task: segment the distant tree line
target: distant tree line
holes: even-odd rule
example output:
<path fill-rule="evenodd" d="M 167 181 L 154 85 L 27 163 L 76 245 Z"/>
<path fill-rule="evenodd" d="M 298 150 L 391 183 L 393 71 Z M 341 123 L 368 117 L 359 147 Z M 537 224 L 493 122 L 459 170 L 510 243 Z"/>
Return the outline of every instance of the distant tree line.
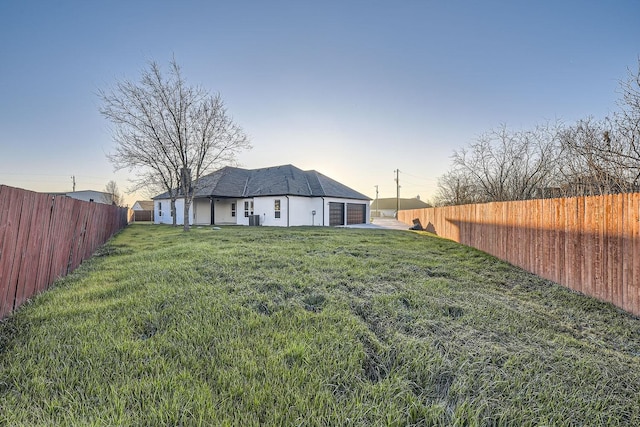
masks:
<path fill-rule="evenodd" d="M 503 125 L 480 136 L 464 148 L 454 151 L 451 169 L 439 178 L 437 194 L 434 201 L 436 205 L 453 205 L 499 201 L 609 194 L 640 191 L 640 57 L 637 71 L 629 70 L 626 79 L 620 82 L 621 97 L 617 102 L 619 109 L 610 116 L 600 120 L 590 117 L 578 120 L 575 124 L 567 125 L 560 122 L 546 123 L 529 130 L 512 131 Z"/>

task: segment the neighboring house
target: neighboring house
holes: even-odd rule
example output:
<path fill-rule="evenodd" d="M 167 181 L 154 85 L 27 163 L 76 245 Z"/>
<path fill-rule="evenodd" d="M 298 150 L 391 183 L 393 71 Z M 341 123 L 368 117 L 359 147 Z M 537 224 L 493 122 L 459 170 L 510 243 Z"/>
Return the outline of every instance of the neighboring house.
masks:
<path fill-rule="evenodd" d="M 91 190 L 82 190 L 84 191 L 63 192 L 49 193 L 49 194 L 58 196 L 60 195 L 65 196 L 79 200 L 106 204 L 112 204 L 112 195 L 108 193 L 104 192 L 97 191 Z"/>
<path fill-rule="evenodd" d="M 372 217 L 396 217 L 396 212 L 399 204 L 399 210 L 404 210 L 428 208 L 432 206 L 431 205 L 420 200 L 419 197 L 414 198 L 380 198 L 372 201 L 370 208 Z"/>
<path fill-rule="evenodd" d="M 220 225 L 227 224 L 281 226 L 303 226 L 307 225 L 334 226 L 368 223 L 370 198 L 314 170 L 304 171 L 291 165 L 252 169 L 226 167 L 203 177 L 193 185 L 194 199 L 189 211 L 188 223 L 198 225 Z M 171 203 L 168 192 L 154 197 L 154 223 L 172 224 Z M 184 197 L 179 197 L 176 201 L 176 224 L 184 224 Z"/>
<path fill-rule="evenodd" d="M 132 209 L 134 213 L 134 221 L 153 221 L 154 219 L 153 210 L 154 212 L 154 202 L 151 200 L 147 201 L 136 201 L 133 205 Z"/>

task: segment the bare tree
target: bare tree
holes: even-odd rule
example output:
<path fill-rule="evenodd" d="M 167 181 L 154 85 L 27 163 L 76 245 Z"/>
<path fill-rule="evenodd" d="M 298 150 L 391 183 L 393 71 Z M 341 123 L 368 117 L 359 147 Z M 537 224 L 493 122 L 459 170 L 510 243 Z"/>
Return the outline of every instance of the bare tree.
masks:
<path fill-rule="evenodd" d="M 106 194 L 106 198 L 105 202 L 110 204 L 114 204 L 118 206 L 122 206 L 124 201 L 123 195 L 119 190 L 116 182 L 112 180 L 106 184 L 104 191 Z"/>
<path fill-rule="evenodd" d="M 632 165 L 619 154 L 623 148 L 615 126 L 609 119 L 599 121 L 590 117 L 578 121 L 561 132 L 560 137 L 564 155 L 561 160 L 563 180 L 560 187 L 562 196 L 576 196 L 605 194 L 626 191 L 630 184 L 629 167 Z"/>
<path fill-rule="evenodd" d="M 620 113 L 616 117 L 616 124 L 621 137 L 626 143 L 630 159 L 636 167 L 640 167 L 638 164 L 640 159 L 640 56 L 638 59 L 638 69 L 634 71 L 630 69 L 628 71 L 627 79 L 620 82 L 620 91 L 623 98 L 618 102 L 621 109 Z"/>
<path fill-rule="evenodd" d="M 530 199 L 536 197 L 539 188 L 547 186 L 553 175 L 553 167 L 558 155 L 557 134 L 560 124 L 537 126 L 534 130 L 513 132 L 502 126 L 479 137 L 467 147 L 453 152 L 453 165 L 458 175 L 462 174 L 467 184 L 477 191 L 476 201 L 498 201 Z"/>
<path fill-rule="evenodd" d="M 461 205 L 482 202 L 481 195 L 472 179 L 464 169 L 458 168 L 450 171 L 438 178 L 438 189 L 433 203 L 438 206 Z"/>
<path fill-rule="evenodd" d="M 591 195 L 635 191 L 640 187 L 640 57 L 637 71 L 628 71 L 627 79 L 620 82 L 622 98 L 617 102 L 621 110 L 602 120 L 597 120 L 591 117 L 577 121 L 575 125 L 568 128 L 561 134 L 561 144 L 568 155 L 563 158 L 573 160 L 566 163 L 568 175 L 566 177 L 567 187 L 571 189 L 570 195 Z"/>
<path fill-rule="evenodd" d="M 530 131 L 510 132 L 505 126 L 488 132 L 464 148 L 454 152 L 452 170 L 440 178 L 437 202 L 443 204 L 461 203 L 471 199 L 476 202 L 489 201 L 519 200 L 537 197 L 560 197 L 640 191 L 640 58 L 638 58 L 638 70 L 628 70 L 627 79 L 620 82 L 621 98 L 618 103 L 620 111 L 600 121 L 590 117 L 579 120 L 573 126 L 565 126 L 560 123 L 541 125 Z M 469 190 L 476 193 L 471 197 Z"/>
<path fill-rule="evenodd" d="M 171 200 L 173 218 L 176 225 L 175 203 L 178 198 L 184 199 L 184 230 L 189 231 L 188 213 L 194 197 L 194 185 L 202 175 L 211 170 L 234 163 L 237 155 L 241 150 L 251 148 L 248 138 L 244 132 L 227 114 L 223 101 L 219 95 L 213 95 L 203 88 L 188 85 L 182 76 L 180 68 L 174 59 L 170 62 L 169 73 L 165 76 L 157 62 L 150 62 L 148 69 L 144 70 L 139 82 L 119 81 L 111 90 L 98 92 L 102 102 L 100 112 L 114 125 L 113 138 L 116 144 L 116 150 L 108 156 L 117 169 L 127 168 L 136 171 L 136 177 L 132 180 L 134 188 L 139 189 L 147 185 L 162 186 Z"/>

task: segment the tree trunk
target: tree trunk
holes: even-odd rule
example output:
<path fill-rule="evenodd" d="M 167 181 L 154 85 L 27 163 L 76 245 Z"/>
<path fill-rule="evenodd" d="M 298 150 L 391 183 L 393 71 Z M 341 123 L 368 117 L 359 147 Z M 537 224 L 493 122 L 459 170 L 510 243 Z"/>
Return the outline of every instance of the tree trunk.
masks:
<path fill-rule="evenodd" d="M 171 201 L 171 208 L 172 222 L 172 226 L 176 227 L 177 226 L 176 209 L 176 202 L 175 198 L 172 198 Z"/>
<path fill-rule="evenodd" d="M 183 231 L 190 231 L 189 218 L 189 208 L 191 204 L 187 199 L 185 196 L 184 205 L 184 216 L 183 227 Z"/>

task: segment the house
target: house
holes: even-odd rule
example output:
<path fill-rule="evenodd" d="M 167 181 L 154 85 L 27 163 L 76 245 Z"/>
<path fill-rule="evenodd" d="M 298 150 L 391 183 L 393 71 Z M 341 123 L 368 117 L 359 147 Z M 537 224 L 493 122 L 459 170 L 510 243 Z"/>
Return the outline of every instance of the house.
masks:
<path fill-rule="evenodd" d="M 154 221 L 153 209 L 154 211 L 154 202 L 151 200 L 147 201 L 137 201 L 133 204 L 132 209 L 134 213 L 134 221 Z"/>
<path fill-rule="evenodd" d="M 372 201 L 370 209 L 372 217 L 396 217 L 396 210 L 404 210 L 428 208 L 432 206 L 431 205 L 420 200 L 419 196 L 415 198 L 380 198 Z"/>
<path fill-rule="evenodd" d="M 82 190 L 80 191 L 64 192 L 48 193 L 56 196 L 66 196 L 71 198 L 88 202 L 92 202 L 108 204 L 112 204 L 112 195 L 108 193 L 92 190 Z"/>
<path fill-rule="evenodd" d="M 280 226 L 335 226 L 355 224 L 365 224 L 369 222 L 369 204 L 370 198 L 314 170 L 304 171 L 292 165 L 284 165 L 257 169 L 245 169 L 233 167 L 225 167 L 201 178 L 193 184 L 194 199 L 189 211 L 188 223 L 196 225 L 222 225 L 226 224 Z M 154 197 L 154 223 L 172 224 L 170 193 L 167 192 Z M 184 224 L 184 197 L 178 197 L 176 201 L 176 224 Z"/>

